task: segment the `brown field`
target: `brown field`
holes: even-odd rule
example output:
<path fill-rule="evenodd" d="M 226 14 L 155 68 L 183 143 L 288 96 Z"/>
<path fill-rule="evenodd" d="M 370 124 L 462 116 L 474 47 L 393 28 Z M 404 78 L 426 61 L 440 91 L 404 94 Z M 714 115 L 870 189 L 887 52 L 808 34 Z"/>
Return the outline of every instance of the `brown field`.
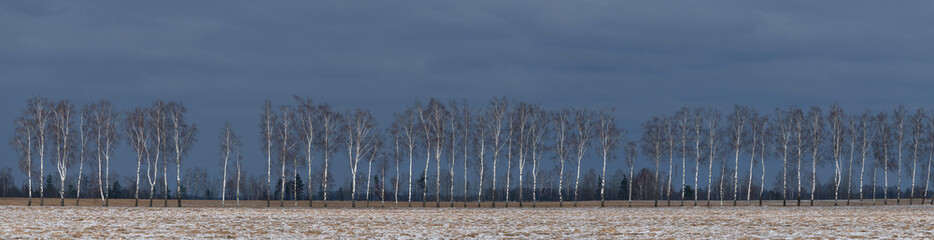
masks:
<path fill-rule="evenodd" d="M 832 201 L 819 201 L 815 207 L 775 207 L 776 201 L 764 207 L 755 206 L 721 207 L 717 201 L 710 207 L 651 207 L 652 201 L 637 201 L 638 208 L 617 207 L 625 203 L 609 201 L 607 208 L 595 208 L 600 202 L 584 202 L 577 207 L 556 208 L 554 202 L 538 203 L 536 208 L 516 208 L 516 203 L 511 203 L 509 208 L 475 208 L 476 203 L 469 204 L 472 208 L 462 208 L 463 203 L 455 203 L 456 208 L 450 208 L 450 203 L 444 202 L 441 209 L 430 203 L 428 208 L 394 208 L 388 201 L 385 208 L 379 208 L 379 202 L 371 202 L 371 207 L 348 208 L 350 202 L 329 202 L 329 208 L 319 208 L 322 204 L 315 202 L 316 208 L 294 207 L 294 202 L 285 202 L 286 208 L 265 208 L 265 201 L 240 202 L 242 207 L 219 208 L 220 201 L 185 200 L 182 207 L 132 207 L 133 199 L 111 200 L 111 207 L 99 207 L 100 200 L 81 199 L 82 207 L 24 206 L 26 199 L 0 199 L 0 239 L 21 238 L 85 238 L 89 239 L 118 238 L 346 238 L 558 238 L 566 239 L 675 238 L 731 239 L 736 238 L 934 238 L 934 206 L 927 205 L 901 206 L 832 206 Z M 60 199 L 46 199 L 46 203 L 58 204 Z M 74 205 L 74 199 L 68 199 L 68 205 Z M 299 206 L 306 206 L 307 202 L 298 202 Z"/>

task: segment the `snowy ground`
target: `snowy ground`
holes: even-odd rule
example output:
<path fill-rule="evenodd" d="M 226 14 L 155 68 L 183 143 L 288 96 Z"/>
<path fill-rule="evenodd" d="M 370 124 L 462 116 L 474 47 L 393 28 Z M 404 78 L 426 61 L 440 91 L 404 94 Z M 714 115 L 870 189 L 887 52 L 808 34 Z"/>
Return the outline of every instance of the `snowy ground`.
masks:
<path fill-rule="evenodd" d="M 587 208 L 461 209 L 457 208 L 423 209 L 382 209 L 372 208 L 362 209 L 242 208 L 48 207 L 0 206 L 0 238 L 91 238 L 341 238 L 589 238 L 813 238 L 934 238 L 934 206 L 808 207 L 711 207 L 658 208 Z"/>

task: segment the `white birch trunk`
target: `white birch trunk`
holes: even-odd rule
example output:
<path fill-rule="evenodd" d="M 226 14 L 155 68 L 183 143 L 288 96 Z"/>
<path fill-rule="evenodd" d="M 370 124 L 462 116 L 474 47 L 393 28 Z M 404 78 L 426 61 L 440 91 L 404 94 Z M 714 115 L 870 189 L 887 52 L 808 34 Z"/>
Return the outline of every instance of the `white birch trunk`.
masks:
<path fill-rule="evenodd" d="M 751 152 L 750 157 L 749 177 L 748 179 L 749 181 L 747 191 L 747 197 L 746 201 L 748 207 L 749 206 L 751 202 L 751 198 L 752 186 L 753 178 L 754 160 L 756 152 L 756 145 L 758 142 L 757 136 L 758 138 L 757 133 L 755 129 L 751 129 L 753 130 L 753 139 Z"/>
<path fill-rule="evenodd" d="M 368 158 L 367 176 L 367 180 L 365 193 L 366 201 L 366 207 L 369 207 L 370 199 L 370 189 L 372 177 L 371 170 L 373 157 Z"/>

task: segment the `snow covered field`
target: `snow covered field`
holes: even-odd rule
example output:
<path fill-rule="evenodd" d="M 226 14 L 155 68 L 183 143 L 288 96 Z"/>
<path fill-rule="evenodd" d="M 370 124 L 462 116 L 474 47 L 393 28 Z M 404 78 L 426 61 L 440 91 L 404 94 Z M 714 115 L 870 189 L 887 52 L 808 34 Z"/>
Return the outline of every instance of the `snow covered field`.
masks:
<path fill-rule="evenodd" d="M 573 208 L 447 209 L 381 209 L 373 208 L 359 209 L 245 208 L 49 207 L 0 206 L 0 238 L 91 238 L 246 238 L 421 238 L 432 237 L 455 238 L 736 238 L 744 237 L 771 238 L 779 237 L 892 238 L 934 238 L 934 206 L 822 207 L 741 207 L 629 208 Z"/>

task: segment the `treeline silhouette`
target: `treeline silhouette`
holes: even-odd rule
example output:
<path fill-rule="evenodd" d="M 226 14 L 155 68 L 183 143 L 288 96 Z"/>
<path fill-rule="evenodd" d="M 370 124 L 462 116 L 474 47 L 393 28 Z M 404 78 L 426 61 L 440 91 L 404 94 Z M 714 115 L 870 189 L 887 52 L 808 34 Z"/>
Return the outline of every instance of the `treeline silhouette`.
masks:
<path fill-rule="evenodd" d="M 934 152 L 934 121 L 923 108 L 910 113 L 901 105 L 890 111 L 845 114 L 836 103 L 826 112 L 814 105 L 806 110 L 795 106 L 780 107 L 767 114 L 739 104 L 725 114 L 712 107 L 681 108 L 669 115 L 652 116 L 637 129 L 625 130 L 616 123 L 614 110 L 577 108 L 548 109 L 537 104 L 498 98 L 476 108 L 463 101 L 444 103 L 437 99 L 412 104 L 381 126 L 367 109 L 337 110 L 327 104 L 296 96 L 294 103 L 275 107 L 267 100 L 260 115 L 262 159 L 244 159 L 239 153 L 244 144 L 229 121 L 219 137 L 221 165 L 217 169 L 187 168 L 182 165 L 199 129 L 185 120 L 186 108 L 179 102 L 156 100 L 152 105 L 119 112 L 106 99 L 75 107 L 69 100 L 51 101 L 42 97 L 32 97 L 14 123 L 15 131 L 9 142 L 18 155 L 18 167 L 28 178 L 16 183 L 11 168 L 0 169 L 0 197 L 12 197 L 39 197 L 42 206 L 46 197 L 75 198 L 101 197 L 105 206 L 110 198 L 148 199 L 151 207 L 158 198 L 168 207 L 168 199 L 180 199 L 265 200 L 270 207 L 272 201 L 309 201 L 347 201 L 387 201 L 436 205 L 475 202 L 509 203 L 564 202 L 620 200 L 644 200 L 667 201 L 667 205 L 712 205 L 711 201 L 728 202 L 774 200 L 800 205 L 823 199 L 850 202 L 876 198 L 901 200 L 934 197 L 929 190 Z M 110 159 L 116 147 L 131 147 L 138 168 L 132 173 L 110 173 Z M 266 168 L 264 173 L 242 171 L 242 161 L 261 161 Z M 350 170 L 331 167 L 332 160 L 347 161 Z M 623 161 L 624 168 L 607 169 L 607 161 Z M 335 185 L 334 176 L 345 176 L 347 180 Z M 833 176 L 823 176 L 830 168 Z"/>

